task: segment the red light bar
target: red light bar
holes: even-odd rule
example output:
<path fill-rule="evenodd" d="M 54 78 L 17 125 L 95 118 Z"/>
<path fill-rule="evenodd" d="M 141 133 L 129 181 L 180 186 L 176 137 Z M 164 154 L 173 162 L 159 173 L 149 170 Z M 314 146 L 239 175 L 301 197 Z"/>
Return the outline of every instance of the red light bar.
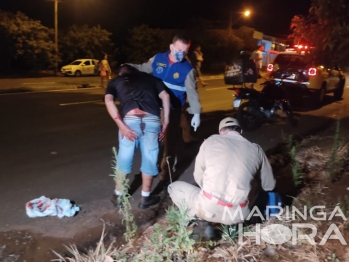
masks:
<path fill-rule="evenodd" d="M 317 69 L 315 68 L 309 68 L 308 73 L 309 76 L 316 76 L 317 73 Z"/>
<path fill-rule="evenodd" d="M 267 72 L 268 71 L 270 72 L 273 71 L 273 64 L 268 64 L 267 68 Z"/>

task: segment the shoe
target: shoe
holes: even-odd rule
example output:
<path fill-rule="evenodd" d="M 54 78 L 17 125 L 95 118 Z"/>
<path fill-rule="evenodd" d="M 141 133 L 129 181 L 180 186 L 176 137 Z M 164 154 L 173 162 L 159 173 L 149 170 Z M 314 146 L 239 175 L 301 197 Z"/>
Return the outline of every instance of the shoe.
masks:
<path fill-rule="evenodd" d="M 139 203 L 138 207 L 141 209 L 146 209 L 158 203 L 159 203 L 160 199 L 160 196 L 156 195 L 149 195 L 151 196 L 147 197 L 142 196 L 141 199 L 141 203 Z"/>
<path fill-rule="evenodd" d="M 196 225 L 191 235 L 190 234 L 190 238 L 196 241 L 196 242 L 213 240 L 213 239 L 217 238 L 217 236 L 211 223 L 207 221 L 203 220 L 196 220 Z"/>
<path fill-rule="evenodd" d="M 111 198 L 111 202 L 113 203 L 114 207 L 118 209 L 122 207 L 121 198 L 117 195 L 114 193 Z"/>

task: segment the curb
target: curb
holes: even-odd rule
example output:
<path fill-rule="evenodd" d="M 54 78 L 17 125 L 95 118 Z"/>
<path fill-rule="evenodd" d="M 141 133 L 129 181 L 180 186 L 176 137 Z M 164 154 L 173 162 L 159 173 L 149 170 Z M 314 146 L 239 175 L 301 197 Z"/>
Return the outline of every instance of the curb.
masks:
<path fill-rule="evenodd" d="M 0 94 L 10 94 L 19 93 L 36 92 L 55 91 L 73 89 L 94 88 L 98 88 L 100 84 L 96 82 L 94 83 L 72 84 L 63 84 L 44 86 L 46 85 L 28 85 L 24 86 L 4 87 L 0 87 Z M 222 74 L 218 74 L 220 75 L 203 75 L 202 78 L 204 80 L 213 80 L 224 79 L 224 75 Z"/>
<path fill-rule="evenodd" d="M 91 84 L 76 84 L 66 85 L 36 86 L 25 86 L 6 88 L 0 88 L 0 94 L 9 94 L 18 93 L 37 92 L 52 91 L 69 90 L 76 89 L 76 90 L 80 89 L 89 88 L 97 88 L 99 84 L 93 83 Z"/>

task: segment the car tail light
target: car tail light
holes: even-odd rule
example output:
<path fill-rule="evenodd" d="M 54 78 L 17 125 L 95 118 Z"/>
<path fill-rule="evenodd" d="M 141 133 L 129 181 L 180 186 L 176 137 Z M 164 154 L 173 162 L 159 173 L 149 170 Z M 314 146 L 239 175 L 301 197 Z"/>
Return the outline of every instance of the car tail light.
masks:
<path fill-rule="evenodd" d="M 273 66 L 274 68 L 273 64 L 268 64 L 267 69 L 267 71 L 271 72 L 272 70 L 273 72 Z"/>
<path fill-rule="evenodd" d="M 315 68 L 309 68 L 308 71 L 308 75 L 311 76 L 316 76 L 317 72 L 317 69 Z"/>

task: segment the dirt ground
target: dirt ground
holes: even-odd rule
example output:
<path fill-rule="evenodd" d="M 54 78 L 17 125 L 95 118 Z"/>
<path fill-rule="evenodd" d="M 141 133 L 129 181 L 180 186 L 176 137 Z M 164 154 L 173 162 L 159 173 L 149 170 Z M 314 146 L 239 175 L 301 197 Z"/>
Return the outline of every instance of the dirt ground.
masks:
<path fill-rule="evenodd" d="M 349 217 L 349 176 L 348 143 L 347 135 L 349 131 L 349 123 L 341 123 L 338 135 L 339 146 L 336 150 L 341 161 L 335 166 L 331 165 L 331 157 L 335 142 L 334 138 L 336 134 L 336 122 L 327 129 L 319 134 L 314 134 L 305 138 L 294 138 L 297 154 L 296 158 L 302 174 L 302 181 L 298 186 L 294 186 L 294 179 L 292 175 L 291 159 L 288 153 L 289 149 L 286 142 L 267 152 L 271 164 L 277 181 L 277 190 L 284 196 L 286 201 L 293 202 L 298 201 L 300 206 L 305 205 L 309 206 L 324 205 L 331 209 L 338 205 L 342 208 L 345 215 Z M 104 223 L 106 227 L 105 245 L 114 241 L 116 247 L 122 247 L 124 243 L 123 237 L 124 227 L 120 225 L 121 217 L 115 210 L 102 215 L 100 225 L 86 232 L 82 232 L 73 238 L 51 237 L 46 237 L 41 234 L 35 234 L 29 231 L 12 231 L 0 232 L 0 262 L 34 262 L 49 261 L 58 257 L 51 251 L 53 250 L 64 256 L 70 254 L 64 245 L 74 244 L 83 252 L 90 248 L 95 247 L 101 236 Z M 329 240 L 325 246 L 318 246 L 314 249 L 308 245 L 302 245 L 288 248 L 284 246 L 272 247 L 259 250 L 259 261 L 349 261 L 349 250 L 340 244 L 338 240 Z M 155 223 L 165 223 L 165 209 L 172 204 L 164 192 L 161 197 L 165 200 L 157 206 L 145 211 L 135 210 L 136 223 L 139 227 L 139 232 L 144 232 L 141 238 L 148 237 L 153 233 L 152 228 Z M 201 261 L 230 261 L 217 249 L 226 250 L 231 248 L 222 242 L 214 249 L 205 248 L 201 247 L 200 253 Z M 340 229 L 345 239 L 349 244 L 348 222 L 338 219 L 334 222 Z M 323 235 L 330 222 L 324 222 L 319 227 L 318 231 Z"/>

